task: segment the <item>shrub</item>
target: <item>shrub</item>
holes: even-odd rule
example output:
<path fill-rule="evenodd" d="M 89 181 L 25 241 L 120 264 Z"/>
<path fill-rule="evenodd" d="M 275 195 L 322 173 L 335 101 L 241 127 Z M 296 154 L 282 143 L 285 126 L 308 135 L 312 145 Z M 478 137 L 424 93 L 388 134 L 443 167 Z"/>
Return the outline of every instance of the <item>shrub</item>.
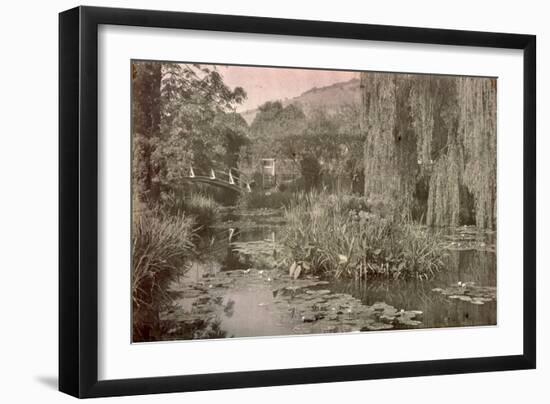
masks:
<path fill-rule="evenodd" d="M 206 184 L 199 184 L 201 183 L 193 185 L 196 194 L 200 194 L 208 198 L 212 199 L 220 205 L 225 206 L 232 206 L 236 205 L 239 197 L 239 193 L 229 189 L 214 186 Z"/>
<path fill-rule="evenodd" d="M 293 197 L 292 193 L 287 191 L 283 192 L 273 191 L 269 191 L 265 192 L 261 191 L 256 191 L 243 194 L 239 202 L 240 207 L 244 209 L 260 209 L 264 208 L 271 209 L 278 209 L 289 205 Z"/>
<path fill-rule="evenodd" d="M 189 198 L 184 200 L 184 211 L 195 219 L 195 223 L 199 226 L 201 230 L 204 230 L 215 224 L 219 217 L 220 207 L 212 198 L 206 197 L 200 194 L 192 194 Z"/>
<path fill-rule="evenodd" d="M 219 218 L 220 206 L 213 198 L 198 193 L 194 193 L 188 196 L 181 196 L 177 197 L 173 195 L 168 196 L 165 201 L 163 210 L 170 216 L 179 216 L 183 215 L 193 217 L 197 231 L 203 232 L 216 223 Z"/>
<path fill-rule="evenodd" d="M 185 269 L 185 265 L 194 252 L 194 240 L 193 221 L 189 218 L 182 216 L 171 216 L 162 215 L 157 212 L 157 214 L 150 213 L 141 215 L 134 219 L 132 239 L 132 289 L 133 311 L 133 341 L 155 340 L 155 333 L 159 327 L 159 312 L 170 303 L 170 299 L 166 291 L 169 284 Z"/>
<path fill-rule="evenodd" d="M 362 277 L 373 276 L 412 277 L 423 279 L 433 276 L 442 266 L 443 251 L 434 235 L 410 223 L 397 220 L 394 216 L 382 217 L 367 211 L 350 209 L 350 199 L 346 197 L 313 193 L 298 195 L 285 211 L 286 225 L 283 232 L 283 242 L 290 250 L 294 261 L 306 263 L 301 267 L 308 268 L 312 271 L 337 277 L 344 276 Z"/>
<path fill-rule="evenodd" d="M 291 193 L 296 193 L 303 192 L 305 188 L 305 183 L 304 178 L 300 177 L 286 183 L 285 184 L 286 188 L 287 189 L 283 190 Z"/>
<path fill-rule="evenodd" d="M 341 200 L 343 209 L 347 210 L 362 211 L 371 212 L 372 205 L 365 196 L 349 195 L 343 195 L 337 198 Z"/>

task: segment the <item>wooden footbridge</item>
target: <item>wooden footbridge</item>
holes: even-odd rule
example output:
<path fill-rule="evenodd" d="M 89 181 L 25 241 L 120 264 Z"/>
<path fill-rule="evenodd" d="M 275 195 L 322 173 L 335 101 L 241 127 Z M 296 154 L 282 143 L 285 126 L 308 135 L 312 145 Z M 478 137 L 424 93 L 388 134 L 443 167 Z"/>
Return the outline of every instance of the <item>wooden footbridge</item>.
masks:
<path fill-rule="evenodd" d="M 194 169 L 191 165 L 188 175 L 183 179 L 190 182 L 203 183 L 228 189 L 242 193 L 247 192 L 251 192 L 250 182 L 247 177 L 238 170 L 234 168 L 230 168 L 226 171 L 210 168 L 207 172 L 202 172 Z"/>

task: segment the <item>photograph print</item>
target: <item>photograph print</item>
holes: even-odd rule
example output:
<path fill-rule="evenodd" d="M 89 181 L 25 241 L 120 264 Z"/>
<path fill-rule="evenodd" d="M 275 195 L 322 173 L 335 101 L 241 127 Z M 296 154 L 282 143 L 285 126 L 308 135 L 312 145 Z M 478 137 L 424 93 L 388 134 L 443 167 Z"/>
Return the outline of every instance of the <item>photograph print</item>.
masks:
<path fill-rule="evenodd" d="M 383 331 L 492 326 L 497 324 L 497 273 L 496 250 L 497 199 L 497 78 L 483 77 L 231 65 L 141 60 L 131 60 L 132 217 L 132 256 L 131 275 L 132 343 L 144 342 Z"/>

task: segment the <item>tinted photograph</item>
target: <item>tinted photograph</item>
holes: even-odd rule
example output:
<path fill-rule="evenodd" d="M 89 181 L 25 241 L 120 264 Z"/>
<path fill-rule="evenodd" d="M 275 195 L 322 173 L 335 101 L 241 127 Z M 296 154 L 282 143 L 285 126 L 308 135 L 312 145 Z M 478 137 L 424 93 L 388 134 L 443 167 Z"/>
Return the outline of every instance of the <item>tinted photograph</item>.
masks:
<path fill-rule="evenodd" d="M 133 60 L 131 64 L 132 214 L 132 342 L 144 342 L 362 332 L 490 326 L 497 325 L 497 273 L 496 250 L 497 199 L 497 78 L 441 75 Z"/>

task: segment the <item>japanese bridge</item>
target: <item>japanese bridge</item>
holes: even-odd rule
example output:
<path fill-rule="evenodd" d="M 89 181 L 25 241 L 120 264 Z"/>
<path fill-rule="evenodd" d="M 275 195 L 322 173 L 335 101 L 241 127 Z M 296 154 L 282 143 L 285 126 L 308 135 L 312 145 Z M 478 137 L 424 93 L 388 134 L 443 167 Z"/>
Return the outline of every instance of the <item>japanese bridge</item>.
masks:
<path fill-rule="evenodd" d="M 197 183 L 203 183 L 224 188 L 242 193 L 247 192 L 251 192 L 250 182 L 245 175 L 235 168 L 231 168 L 226 171 L 211 169 L 207 173 L 197 172 L 191 166 L 189 170 L 189 175 L 184 177 L 184 180 Z"/>

